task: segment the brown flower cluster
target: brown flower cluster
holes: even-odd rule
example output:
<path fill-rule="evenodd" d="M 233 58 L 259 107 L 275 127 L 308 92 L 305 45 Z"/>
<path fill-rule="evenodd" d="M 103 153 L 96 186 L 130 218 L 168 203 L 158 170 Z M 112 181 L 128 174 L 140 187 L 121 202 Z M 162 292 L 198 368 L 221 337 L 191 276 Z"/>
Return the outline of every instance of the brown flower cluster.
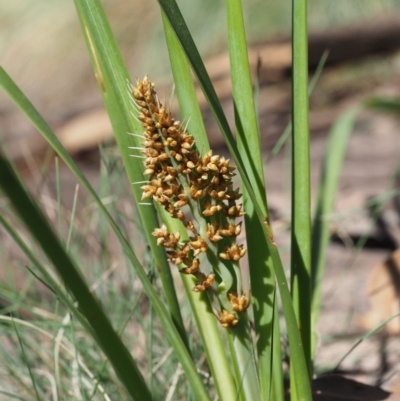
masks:
<path fill-rule="evenodd" d="M 157 239 L 158 244 L 165 247 L 171 262 L 181 266 L 180 272 L 196 276 L 198 282 L 193 291 L 207 291 L 212 285 L 216 276 L 212 273 L 207 275 L 200 271 L 199 254 L 208 250 L 208 244 L 222 241 L 219 258 L 237 262 L 246 252 L 242 245 L 237 245 L 235 241 L 241 230 L 241 224 L 235 224 L 235 219 L 243 215 L 242 206 L 235 203 L 241 196 L 238 190 L 233 190 L 232 181 L 235 168 L 229 165 L 229 160 L 209 152 L 202 157 L 196 148 L 194 139 L 186 131 L 179 121 L 175 121 L 169 112 L 160 103 L 152 83 L 146 77 L 142 80 L 138 80 L 136 87 L 131 90 L 140 112 L 138 117 L 144 129 L 143 153 L 146 157 L 144 162 L 145 166 L 145 175 L 149 176 L 149 182 L 142 187 L 143 193 L 142 199 L 151 198 L 163 206 L 168 213 L 183 222 L 190 234 L 190 241 L 180 242 L 180 233 L 170 234 L 165 226 L 155 230 L 153 234 Z M 204 239 L 200 236 L 192 220 L 186 217 L 184 209 L 188 204 L 190 209 L 197 208 L 205 221 L 206 230 Z M 236 314 L 228 323 L 224 322 L 230 327 L 237 323 Z"/>

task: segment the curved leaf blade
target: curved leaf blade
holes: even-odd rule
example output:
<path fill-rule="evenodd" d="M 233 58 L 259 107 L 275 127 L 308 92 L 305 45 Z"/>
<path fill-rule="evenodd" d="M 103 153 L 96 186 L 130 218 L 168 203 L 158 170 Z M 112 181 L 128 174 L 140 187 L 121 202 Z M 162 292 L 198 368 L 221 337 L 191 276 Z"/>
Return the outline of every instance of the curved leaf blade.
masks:
<path fill-rule="evenodd" d="M 133 114 L 135 110 L 132 103 L 132 98 L 129 90 L 130 78 L 101 4 L 99 0 L 75 0 L 75 4 L 90 55 L 96 79 L 114 131 L 115 136 L 128 177 L 144 230 L 158 269 L 168 306 L 173 320 L 183 339 L 187 344 L 187 340 L 171 273 L 164 249 L 158 246 L 155 237 L 151 234 L 158 225 L 157 215 L 153 205 L 141 205 L 141 199 L 142 193 L 141 186 L 133 184 L 147 179 L 143 175 L 144 167 L 142 158 L 136 156 L 142 156 L 140 151 L 142 139 L 140 138 L 143 128 Z M 138 136 L 128 135 L 135 132 Z"/>

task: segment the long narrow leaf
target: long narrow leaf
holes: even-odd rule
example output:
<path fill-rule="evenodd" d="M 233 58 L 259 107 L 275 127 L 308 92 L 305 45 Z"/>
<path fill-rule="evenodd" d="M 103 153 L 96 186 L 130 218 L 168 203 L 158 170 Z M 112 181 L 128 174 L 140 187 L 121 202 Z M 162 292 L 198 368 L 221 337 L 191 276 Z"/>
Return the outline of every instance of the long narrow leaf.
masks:
<path fill-rule="evenodd" d="M 311 357 L 311 237 L 310 182 L 310 149 L 308 111 L 308 48 L 307 25 L 307 0 L 293 0 L 292 5 L 292 105 L 292 208 L 291 265 L 291 287 L 293 302 L 301 333 L 305 357 L 310 381 L 312 376 Z M 298 379 L 299 372 L 291 366 L 291 384 L 295 383 Z M 295 386 L 291 385 L 293 395 Z"/>
<path fill-rule="evenodd" d="M 153 206 L 141 204 L 142 189 L 136 183 L 145 180 L 143 175 L 144 167 L 142 162 L 141 143 L 140 135 L 143 130 L 140 123 L 133 116 L 134 109 L 129 88 L 130 79 L 125 65 L 99 0 L 75 0 L 75 3 L 87 44 L 96 78 L 114 131 L 115 136 L 129 180 L 132 184 L 132 191 L 136 202 L 143 227 L 159 272 L 167 302 L 172 318 L 185 342 L 187 341 L 174 285 L 167 259 L 163 248 L 158 246 L 155 239 L 151 234 L 158 225 L 156 212 Z M 127 133 L 133 133 L 140 136 L 131 135 Z"/>
<path fill-rule="evenodd" d="M 268 211 L 261 148 L 258 125 L 253 96 L 253 92 L 247 50 L 241 0 L 228 0 L 226 4 L 228 21 L 228 39 L 236 129 L 237 145 L 251 184 L 257 198 L 261 203 L 264 215 L 268 218 Z M 245 213 L 245 222 L 254 316 L 255 330 L 257 340 L 258 374 L 260 380 L 249 384 L 251 389 L 260 387 L 260 396 L 262 400 L 267 400 L 270 393 L 272 380 L 271 363 L 272 357 L 281 360 L 279 341 L 275 342 L 276 346 L 274 353 L 272 349 L 273 339 L 273 330 L 275 278 L 266 238 L 263 234 L 262 222 L 257 217 L 253 205 L 245 187 L 243 193 L 243 201 Z M 251 371 L 252 366 L 249 365 L 246 378 L 250 380 L 257 373 Z M 282 373 L 282 367 L 273 375 L 278 375 Z"/>

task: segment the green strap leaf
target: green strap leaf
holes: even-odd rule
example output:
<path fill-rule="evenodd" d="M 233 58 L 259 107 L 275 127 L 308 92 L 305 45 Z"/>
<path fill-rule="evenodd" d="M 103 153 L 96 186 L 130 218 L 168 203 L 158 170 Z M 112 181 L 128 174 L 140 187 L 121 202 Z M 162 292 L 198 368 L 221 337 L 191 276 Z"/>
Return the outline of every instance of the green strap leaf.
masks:
<path fill-rule="evenodd" d="M 158 246 L 155 239 L 151 234 L 158 225 L 157 215 L 153 205 L 141 205 L 142 191 L 137 183 L 146 180 L 143 174 L 144 168 L 143 159 L 135 156 L 142 156 L 141 150 L 143 139 L 139 138 L 143 130 L 142 126 L 135 118 L 133 113 L 135 113 L 129 88 L 131 81 L 125 65 L 106 17 L 100 1 L 96 0 L 75 0 L 75 3 L 99 88 L 111 122 L 120 153 L 127 173 L 143 227 L 160 276 L 164 292 L 172 318 L 183 340 L 188 344 L 171 273 L 164 249 Z M 136 134 L 139 136 L 130 135 L 127 133 Z"/>
<path fill-rule="evenodd" d="M 294 307 L 301 335 L 310 383 L 312 377 L 311 354 L 311 215 L 310 167 L 310 141 L 308 115 L 308 46 L 307 13 L 307 0 L 292 0 L 292 8 L 292 98 L 292 213 L 291 246 L 291 289 Z M 299 378 L 299 372 L 291 367 L 291 388 L 295 389 L 293 385 Z"/>
<path fill-rule="evenodd" d="M 246 368 L 246 375 L 243 374 L 243 390 L 247 392 L 246 399 L 257 399 L 253 392 L 257 391 L 259 399 L 267 400 L 271 390 L 272 379 L 271 362 L 272 358 L 277 358 L 280 362 L 280 341 L 275 342 L 276 346 L 272 351 L 273 337 L 273 329 L 275 278 L 273 272 L 273 266 L 261 221 L 257 217 L 251 200 L 246 189 L 243 187 L 243 201 L 245 213 L 245 222 L 254 317 L 258 368 L 258 378 L 256 367 L 250 362 Z M 228 39 L 236 130 L 237 145 L 252 187 L 266 217 L 268 213 L 264 175 L 257 115 L 255 109 L 244 24 L 241 0 L 226 0 L 228 27 Z M 282 366 L 278 371 L 273 375 L 282 375 Z"/>

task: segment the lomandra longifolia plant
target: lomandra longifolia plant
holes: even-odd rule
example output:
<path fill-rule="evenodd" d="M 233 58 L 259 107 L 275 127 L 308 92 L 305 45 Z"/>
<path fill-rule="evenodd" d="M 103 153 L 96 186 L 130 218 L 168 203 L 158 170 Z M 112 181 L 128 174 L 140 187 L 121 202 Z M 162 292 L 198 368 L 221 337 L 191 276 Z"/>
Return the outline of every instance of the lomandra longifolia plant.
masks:
<path fill-rule="evenodd" d="M 249 296 L 243 292 L 239 261 L 247 251 L 237 243 L 237 237 L 241 231 L 241 223 L 236 220 L 243 215 L 242 206 L 237 203 L 241 196 L 238 189 L 233 188 L 232 178 L 235 168 L 230 165 L 228 160 L 209 151 L 204 156 L 200 155 L 193 138 L 159 101 L 153 84 L 146 77 L 138 82 L 132 93 L 140 113 L 138 117 L 145 129 L 142 153 L 146 156 L 144 174 L 149 176 L 149 182 L 142 187 L 144 199 L 151 198 L 162 206 L 172 217 L 181 220 L 189 235 L 188 240 L 182 243 L 180 232 L 170 233 L 164 224 L 153 232 L 159 246 L 165 247 L 170 261 L 179 267 L 180 273 L 193 275 L 198 281 L 192 290 L 196 292 L 205 292 L 212 302 L 214 297 L 213 282 L 217 285 L 217 303 L 215 307 L 217 318 L 223 327 L 230 328 L 238 324 L 239 315 L 245 311 L 249 305 Z M 201 263 L 201 255 L 206 255 L 208 263 Z"/>
<path fill-rule="evenodd" d="M 305 0 L 293 0 L 293 191 L 292 247 L 290 287 L 269 222 L 258 125 L 240 0 L 227 0 L 228 37 L 236 132 L 235 139 L 199 53 L 175 0 L 158 0 L 160 7 L 181 116 L 186 123 L 181 125 L 160 102 L 153 85 L 146 76 L 127 91 L 127 82 L 132 82 L 117 45 L 100 0 L 74 0 L 99 88 L 112 124 L 120 154 L 130 182 L 144 234 L 159 274 L 162 291 L 156 290 L 145 269 L 136 257 L 135 250 L 84 175 L 41 116 L 5 71 L 0 68 L 0 85 L 24 112 L 88 192 L 115 234 L 135 275 L 139 279 L 155 313 L 164 336 L 179 362 L 191 399 L 209 401 L 217 396 L 220 401 L 284 401 L 285 397 L 283 374 L 290 374 L 290 397 L 292 401 L 311 401 L 311 382 L 314 351 L 311 332 L 311 264 L 307 68 L 307 5 Z M 0 212 L 0 222 L 24 251 L 36 269 L 72 313 L 98 346 L 99 353 L 116 371 L 122 399 L 151 400 L 168 386 L 147 378 L 153 372 L 142 373 L 124 340 L 129 334 L 120 335 L 83 278 L 76 263 L 26 192 L 5 160 L 0 154 L 0 184 L 26 226 L 45 252 L 61 279 L 58 283 L 30 250 Z M 192 71 L 196 77 L 219 127 L 236 166 L 209 150 L 209 144 L 193 81 Z M 191 310 L 194 330 L 204 352 L 212 379 L 204 380 L 189 341 L 190 334 L 183 320 L 171 268 L 178 268 Z M 290 355 L 290 371 L 285 371 L 282 364 L 278 304 L 278 293 L 282 305 Z M 320 243 L 321 250 L 327 244 L 329 232 L 324 219 L 314 232 L 316 238 L 325 238 Z M 244 286 L 240 264 L 244 256 L 248 257 L 251 287 Z M 334 193 L 333 189 L 318 213 L 329 215 Z M 238 238 L 242 229 L 242 218 L 245 222 L 248 255 L 244 244 Z M 96 389 L 102 370 L 87 378 Z M 237 172 L 241 190 L 233 186 L 233 176 Z M 320 253 L 317 266 L 324 265 L 324 253 Z M 354 112 L 346 124 L 354 121 Z M 156 392 L 151 385 L 160 385 Z"/>

